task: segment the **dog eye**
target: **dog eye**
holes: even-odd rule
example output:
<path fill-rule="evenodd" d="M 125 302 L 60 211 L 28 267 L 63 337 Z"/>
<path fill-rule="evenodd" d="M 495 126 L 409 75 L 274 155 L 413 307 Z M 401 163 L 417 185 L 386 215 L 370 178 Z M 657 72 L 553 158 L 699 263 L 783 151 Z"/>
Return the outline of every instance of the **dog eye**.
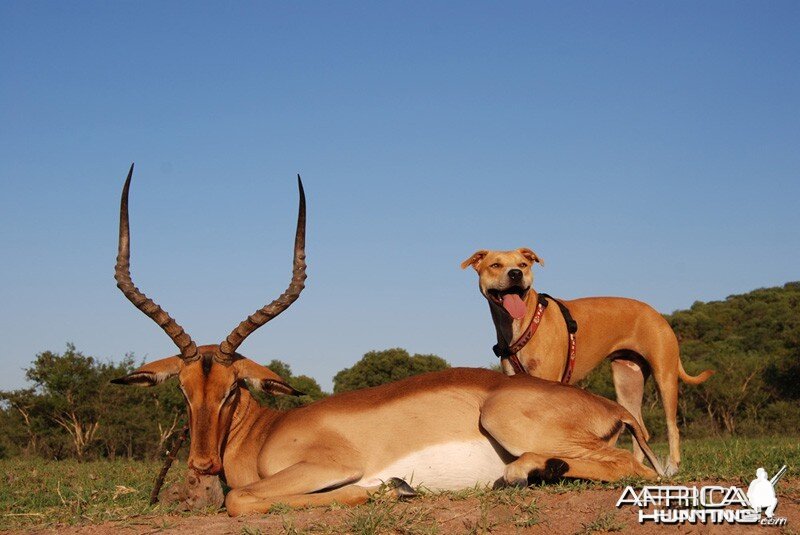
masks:
<path fill-rule="evenodd" d="M 501 266 L 501 264 L 499 263 L 495 263 L 490 266 L 490 267 L 495 268 L 500 268 Z"/>
<path fill-rule="evenodd" d="M 524 268 L 528 266 L 528 264 L 524 262 L 520 263 L 519 266 L 520 268 Z"/>

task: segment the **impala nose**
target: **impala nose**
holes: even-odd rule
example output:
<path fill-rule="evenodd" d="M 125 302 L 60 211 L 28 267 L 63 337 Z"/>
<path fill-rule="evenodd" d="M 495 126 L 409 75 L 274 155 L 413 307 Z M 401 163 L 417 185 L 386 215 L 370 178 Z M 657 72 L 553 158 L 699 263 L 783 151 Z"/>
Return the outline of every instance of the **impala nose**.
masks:
<path fill-rule="evenodd" d="M 209 458 L 201 458 L 199 459 L 195 458 L 190 460 L 189 464 L 189 468 L 194 470 L 200 473 L 207 473 L 211 470 L 214 465 L 213 459 Z"/>
<path fill-rule="evenodd" d="M 513 270 L 509 270 L 508 275 L 509 279 L 513 282 L 518 282 L 522 280 L 522 271 L 518 269 L 511 269 Z"/>

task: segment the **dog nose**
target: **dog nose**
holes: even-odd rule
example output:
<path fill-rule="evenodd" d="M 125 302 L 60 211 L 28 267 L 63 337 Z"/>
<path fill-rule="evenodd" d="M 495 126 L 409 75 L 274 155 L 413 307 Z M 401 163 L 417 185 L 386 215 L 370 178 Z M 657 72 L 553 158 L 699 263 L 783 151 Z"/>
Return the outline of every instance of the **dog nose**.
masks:
<path fill-rule="evenodd" d="M 509 270 L 508 275 L 509 279 L 514 282 L 519 282 L 522 278 L 522 271 L 518 269 L 511 269 L 513 270 Z"/>

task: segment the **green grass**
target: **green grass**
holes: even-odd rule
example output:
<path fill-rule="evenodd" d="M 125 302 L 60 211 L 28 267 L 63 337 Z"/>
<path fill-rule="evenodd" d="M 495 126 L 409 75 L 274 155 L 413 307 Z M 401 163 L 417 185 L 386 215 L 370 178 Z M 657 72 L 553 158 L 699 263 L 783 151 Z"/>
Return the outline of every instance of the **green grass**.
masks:
<path fill-rule="evenodd" d="M 0 459 L 0 530 L 39 526 L 70 525 L 114 521 L 136 524 L 142 515 L 174 512 L 161 506 L 149 506 L 149 495 L 162 462 L 101 461 L 82 463 L 71 461 L 48 461 L 37 459 Z M 380 499 L 347 511 L 343 532 L 376 533 L 389 531 L 413 533 L 436 533 L 436 525 L 430 514 L 429 504 L 433 500 L 444 498 L 455 501 L 478 498 L 480 505 L 477 518 L 457 527 L 462 531 L 481 533 L 492 530 L 495 520 L 490 513 L 495 507 L 510 510 L 510 524 L 523 528 L 540 523 L 541 517 L 531 490 L 512 488 L 496 490 L 476 488 L 457 492 L 433 493 L 421 489 L 422 496 L 398 507 L 391 501 Z M 800 438 L 791 436 L 756 439 L 731 438 L 727 439 L 684 440 L 682 472 L 670 481 L 677 483 L 695 481 L 727 481 L 746 486 L 755 474 L 755 468 L 762 466 L 771 474 L 785 463 L 791 468 L 788 477 L 780 483 L 784 491 L 800 486 Z M 540 487 L 540 491 L 559 493 L 579 491 L 592 488 L 612 488 L 635 481 L 603 484 L 580 481 L 565 481 Z M 284 518 L 284 532 L 293 532 L 292 518 L 288 510 L 277 505 L 274 514 Z M 176 463 L 167 478 L 165 487 L 182 477 L 185 472 L 185 463 Z M 652 446 L 660 458 L 666 457 L 667 444 L 657 443 Z M 603 528 L 593 523 L 585 525 L 586 530 Z"/>
<path fill-rule="evenodd" d="M 367 535 L 376 535 L 382 533 L 431 534 L 438 533 L 438 527 L 431 513 L 430 509 L 424 506 L 408 506 L 395 500 L 380 499 L 371 501 L 362 506 L 351 509 L 348 513 L 345 523 L 345 532 Z"/>
<path fill-rule="evenodd" d="M 696 439 L 682 441 L 682 459 L 681 472 L 673 480 L 678 482 L 708 479 L 728 479 L 747 484 L 755 477 L 755 468 L 764 467 L 771 475 L 785 463 L 791 471 L 788 475 L 796 477 L 800 474 L 800 439 L 796 436 L 781 436 L 777 437 L 759 438 Z M 659 458 L 665 458 L 668 451 L 667 445 L 656 443 L 653 448 Z"/>
<path fill-rule="evenodd" d="M 0 460 L 0 530 L 35 525 L 94 523 L 109 520 L 123 520 L 149 512 L 162 511 L 162 506 L 149 506 L 149 497 L 155 478 L 161 466 L 161 462 L 126 461 L 99 461 L 80 463 L 72 460 L 58 461 L 16 458 Z M 185 468 L 175 465 L 165 483 L 165 487 L 185 474 Z"/>

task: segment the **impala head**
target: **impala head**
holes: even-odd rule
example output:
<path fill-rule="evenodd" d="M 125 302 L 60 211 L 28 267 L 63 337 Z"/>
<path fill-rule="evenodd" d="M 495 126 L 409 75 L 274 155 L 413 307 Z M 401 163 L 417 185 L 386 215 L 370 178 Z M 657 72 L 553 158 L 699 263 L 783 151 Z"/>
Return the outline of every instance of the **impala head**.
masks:
<path fill-rule="evenodd" d="M 188 406 L 191 443 L 188 465 L 200 473 L 215 474 L 221 470 L 223 449 L 244 380 L 267 393 L 296 395 L 300 394 L 272 371 L 238 354 L 236 350 L 247 336 L 289 307 L 299 297 L 305 282 L 305 199 L 302 183 L 298 175 L 300 200 L 294 252 L 294 263 L 291 283 L 282 295 L 241 322 L 221 344 L 196 346 L 189 335 L 158 305 L 146 296 L 133 284 L 130 273 L 130 238 L 128 214 L 128 195 L 133 169 L 132 164 L 124 186 L 121 200 L 119 246 L 115 275 L 118 287 L 135 306 L 158 324 L 179 348 L 179 354 L 149 363 L 112 383 L 152 387 L 176 375 Z"/>
<path fill-rule="evenodd" d="M 532 285 L 533 281 L 532 265 L 536 263 L 543 264 L 543 260 L 530 249 L 526 248 L 521 248 L 510 251 L 498 251 L 478 250 L 461 264 L 462 269 L 472 266 L 479 275 L 479 286 L 481 292 L 491 304 L 504 308 L 515 320 L 525 316 L 525 307 L 523 301 Z"/>

